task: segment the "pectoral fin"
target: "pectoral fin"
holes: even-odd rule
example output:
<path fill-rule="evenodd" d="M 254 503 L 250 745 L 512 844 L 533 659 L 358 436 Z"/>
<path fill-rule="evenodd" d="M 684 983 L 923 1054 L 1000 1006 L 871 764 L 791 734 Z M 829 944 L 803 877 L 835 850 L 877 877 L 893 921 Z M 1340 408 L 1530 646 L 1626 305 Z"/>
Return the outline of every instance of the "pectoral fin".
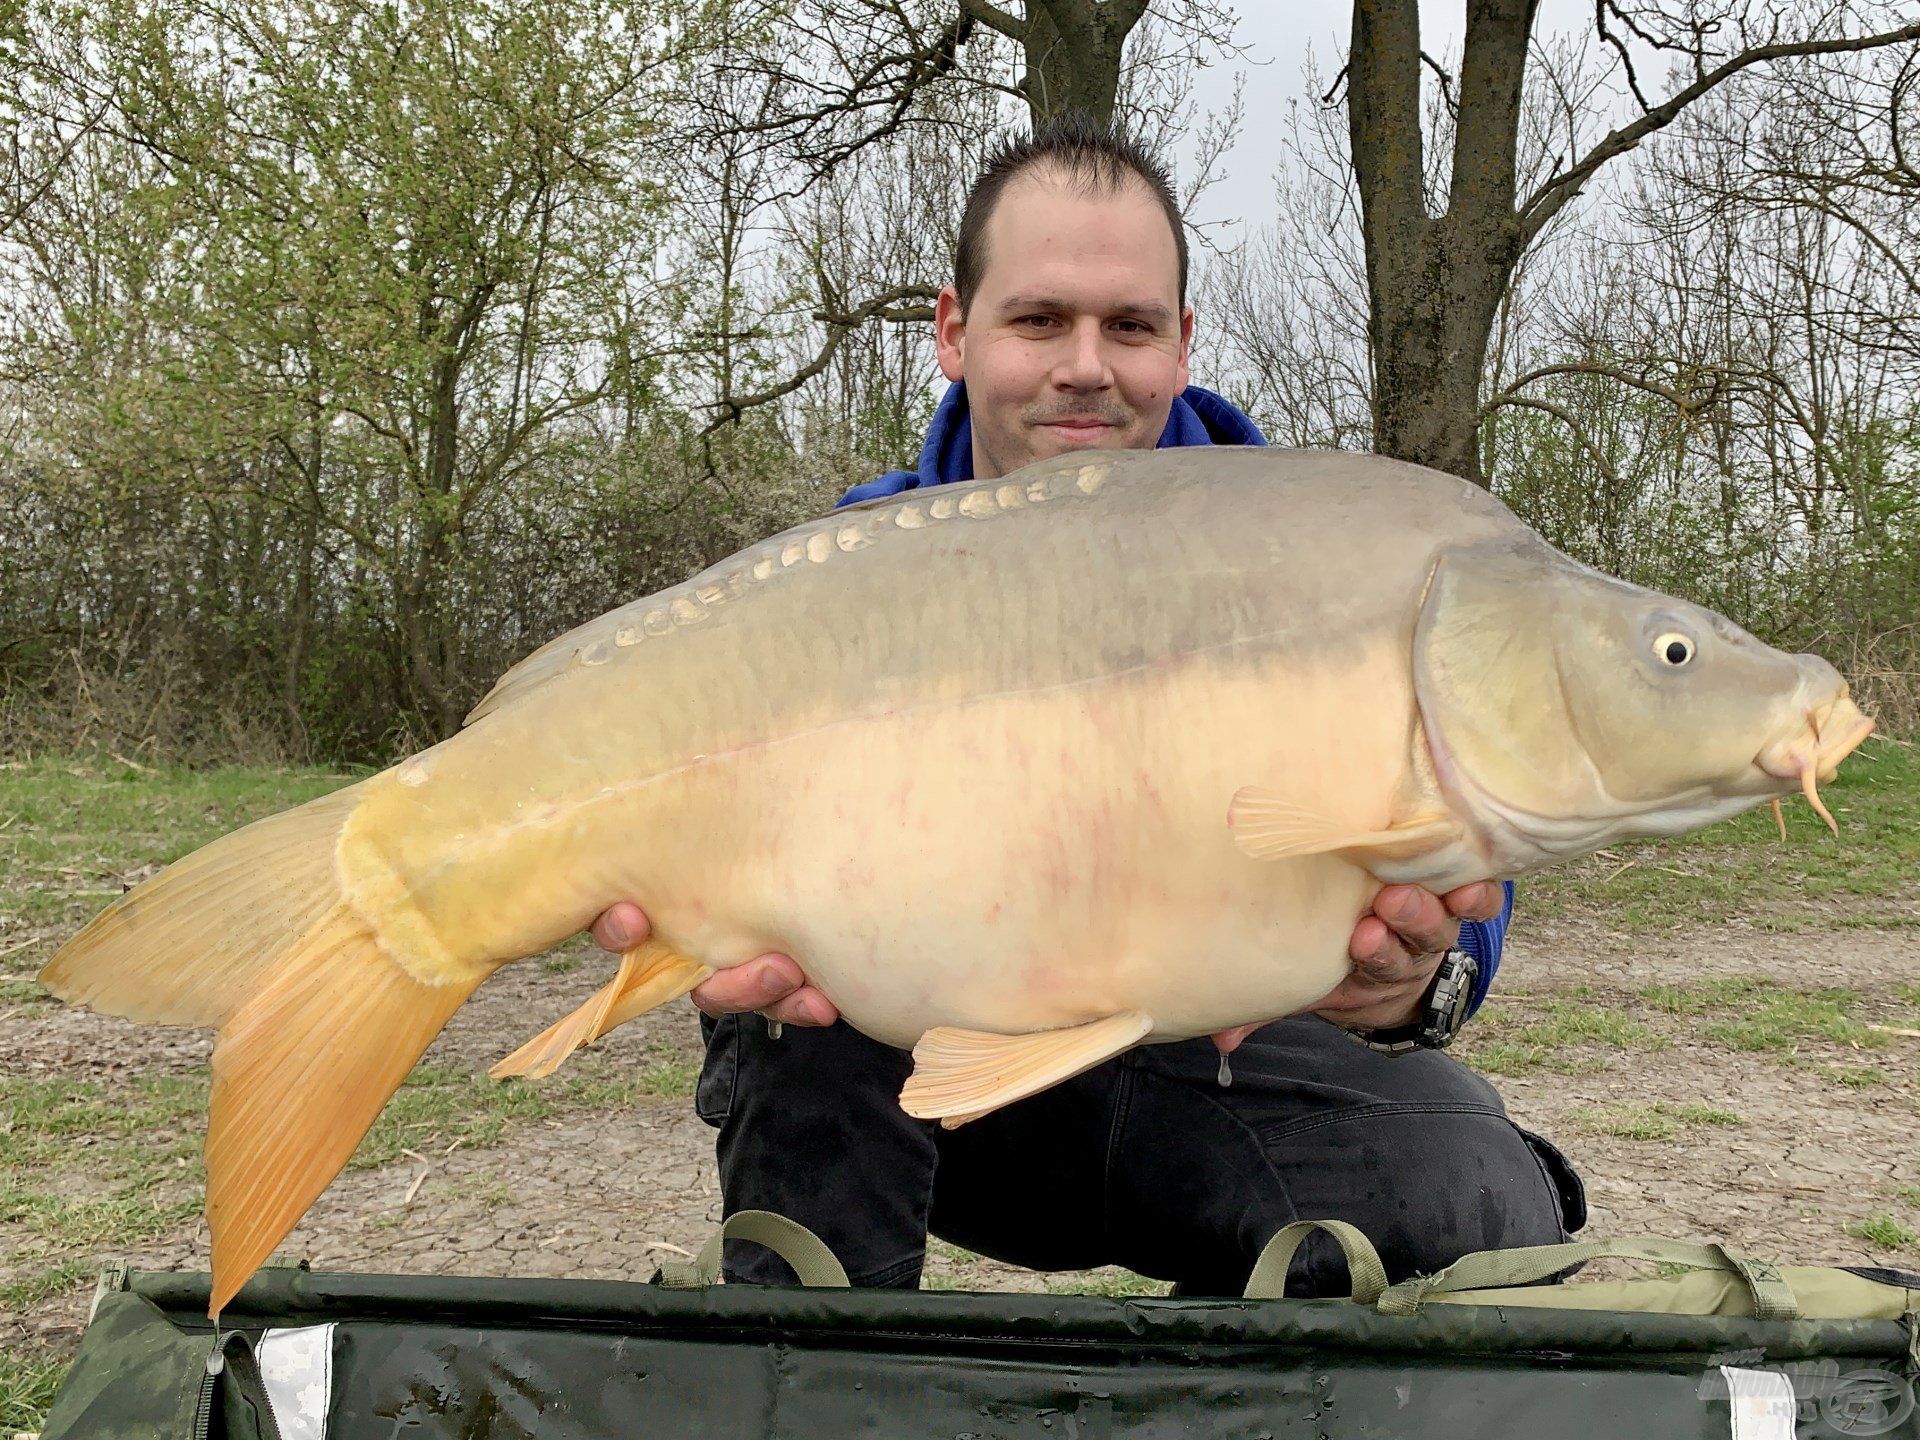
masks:
<path fill-rule="evenodd" d="M 1078 1074 L 1132 1047 L 1150 1033 L 1152 1020 L 1139 1012 L 1127 1011 L 1079 1026 L 1013 1036 L 943 1026 L 926 1031 L 914 1048 L 915 1068 L 901 1094 L 902 1109 L 918 1119 L 941 1119 L 944 1128 L 953 1128 Z"/>
<path fill-rule="evenodd" d="M 488 1075 L 496 1080 L 514 1076 L 541 1078 L 552 1073 L 570 1054 L 628 1021 L 692 990 L 714 972 L 709 966 L 693 961 L 651 938 L 623 954 L 617 975 L 587 1002 L 493 1066 Z"/>
<path fill-rule="evenodd" d="M 1265 860 L 1328 853 L 1337 854 L 1363 865 L 1369 857 L 1407 859 L 1441 848 L 1462 838 L 1459 824 L 1441 813 L 1417 816 L 1377 831 L 1358 830 L 1292 804 L 1274 791 L 1249 785 L 1235 793 L 1229 809 L 1228 824 L 1238 848 L 1254 858 Z"/>

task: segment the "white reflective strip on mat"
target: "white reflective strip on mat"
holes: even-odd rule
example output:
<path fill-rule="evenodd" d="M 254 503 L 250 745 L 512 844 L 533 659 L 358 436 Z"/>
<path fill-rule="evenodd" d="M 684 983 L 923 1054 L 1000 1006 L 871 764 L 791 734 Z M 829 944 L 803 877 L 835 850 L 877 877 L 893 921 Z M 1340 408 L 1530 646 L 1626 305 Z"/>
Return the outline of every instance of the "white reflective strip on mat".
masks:
<path fill-rule="evenodd" d="M 1721 1373 L 1725 1378 L 1731 1403 L 1731 1440 L 1795 1440 L 1796 1402 L 1791 1380 L 1783 1373 L 1721 1366 Z"/>
<path fill-rule="evenodd" d="M 326 1420 L 330 1404 L 333 1324 L 266 1331 L 257 1348 L 258 1362 L 282 1440 L 325 1440 Z"/>

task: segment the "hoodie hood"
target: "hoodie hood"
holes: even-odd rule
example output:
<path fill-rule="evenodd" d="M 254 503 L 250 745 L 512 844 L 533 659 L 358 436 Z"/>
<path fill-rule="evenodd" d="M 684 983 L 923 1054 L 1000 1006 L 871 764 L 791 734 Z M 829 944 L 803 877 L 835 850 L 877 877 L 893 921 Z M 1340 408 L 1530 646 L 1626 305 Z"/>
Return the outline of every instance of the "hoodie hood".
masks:
<path fill-rule="evenodd" d="M 840 507 L 913 489 L 973 479 L 970 412 L 964 382 L 954 382 L 944 395 L 933 417 L 915 469 L 890 471 L 876 480 L 852 487 L 836 504 Z M 1266 441 L 1250 418 L 1222 396 L 1198 386 L 1189 386 L 1174 402 L 1156 448 L 1214 445 L 1264 446 Z"/>

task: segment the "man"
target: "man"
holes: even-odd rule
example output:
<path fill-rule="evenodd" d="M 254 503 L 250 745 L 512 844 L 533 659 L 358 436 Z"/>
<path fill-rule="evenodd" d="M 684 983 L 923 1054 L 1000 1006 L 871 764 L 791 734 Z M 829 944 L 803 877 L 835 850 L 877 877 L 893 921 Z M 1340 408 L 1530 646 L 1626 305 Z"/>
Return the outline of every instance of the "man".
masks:
<path fill-rule="evenodd" d="M 1237 1293 L 1266 1239 L 1294 1218 L 1347 1218 L 1369 1233 L 1394 1279 L 1483 1247 L 1558 1242 L 1584 1220 L 1578 1180 L 1552 1146 L 1513 1127 L 1491 1086 L 1437 1049 L 1491 982 L 1511 905 L 1511 885 L 1473 884 L 1440 897 L 1412 885 L 1383 888 L 1352 934 L 1353 973 L 1308 1015 L 1136 1051 L 952 1132 L 908 1118 L 896 1103 L 912 1058 L 853 1031 L 789 956 L 768 956 L 717 975 L 695 992 L 709 1049 L 695 1104 L 720 1131 L 718 1153 L 726 1210 L 771 1209 L 809 1225 L 829 1243 L 859 1286 L 916 1286 L 928 1230 L 994 1257 L 1046 1270 L 1116 1263 L 1179 1283 L 1185 1293 Z M 1265 442 L 1250 421 L 1222 398 L 1187 384 L 1192 324 L 1184 233 L 1165 172 L 1134 146 L 1079 121 L 1006 147 L 989 162 L 967 203 L 956 243 L 955 282 L 939 295 L 934 326 L 939 366 L 953 384 L 937 411 L 918 467 L 849 490 L 842 505 L 911 488 L 1003 475 L 1036 460 L 1074 450 Z M 1332 1294 L 1347 1283 L 1338 1250 L 1314 1237 L 1295 1264 L 1291 1294 Z M 592 933 L 612 951 L 645 938 L 646 918 L 631 904 L 603 914 Z M 730 1246 L 729 1277 L 777 1284 L 791 1273 L 770 1254 Z M 1379 1049 L 1356 1045 L 1342 1030 L 1366 1034 Z"/>

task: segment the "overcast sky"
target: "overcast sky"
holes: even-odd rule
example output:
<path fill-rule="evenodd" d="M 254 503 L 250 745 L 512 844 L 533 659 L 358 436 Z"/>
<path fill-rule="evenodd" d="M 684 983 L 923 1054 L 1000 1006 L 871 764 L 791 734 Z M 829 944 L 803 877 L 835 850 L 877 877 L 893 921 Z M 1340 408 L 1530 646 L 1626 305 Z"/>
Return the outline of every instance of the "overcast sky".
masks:
<path fill-rule="evenodd" d="M 1201 96 L 1202 103 L 1223 104 L 1236 71 L 1246 73 L 1246 113 L 1240 141 L 1228 159 L 1228 177 L 1203 197 L 1195 218 L 1201 221 L 1259 218 L 1272 204 L 1271 179 L 1280 157 L 1279 137 L 1286 126 L 1289 102 L 1308 99 L 1301 72 L 1310 46 L 1324 75 L 1336 73 L 1350 24 L 1350 7 L 1285 0 L 1239 0 L 1238 38 L 1247 48 L 1246 63 L 1215 64 L 1201 80 L 1214 94 Z M 1465 0 L 1421 0 L 1422 45 L 1433 56 L 1457 55 L 1464 26 Z M 1543 0 L 1536 34 L 1582 28 L 1593 23 L 1589 0 Z"/>

